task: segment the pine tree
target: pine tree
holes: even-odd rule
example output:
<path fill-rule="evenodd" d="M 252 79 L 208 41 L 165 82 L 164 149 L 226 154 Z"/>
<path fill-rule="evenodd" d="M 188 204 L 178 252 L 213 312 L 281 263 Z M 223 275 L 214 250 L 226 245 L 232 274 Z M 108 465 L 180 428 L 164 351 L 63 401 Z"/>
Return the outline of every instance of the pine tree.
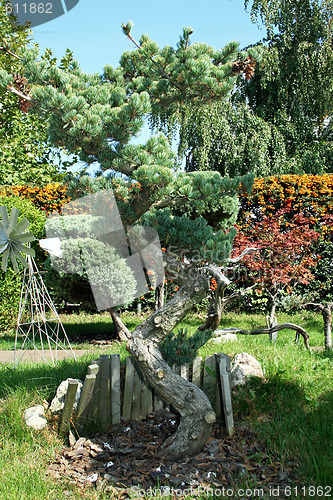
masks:
<path fill-rule="evenodd" d="M 39 55 L 37 48 L 21 53 L 24 75 L 31 87 L 31 102 L 37 111 L 48 118 L 50 139 L 54 145 L 64 147 L 80 156 L 88 164 L 98 161 L 103 171 L 110 170 L 109 185 L 113 190 L 124 226 L 142 225 L 152 227 L 158 231 L 161 244 L 165 247 L 164 264 L 167 271 L 176 275 L 180 286 L 178 292 L 164 306 L 154 313 L 131 334 L 113 310 L 114 319 L 128 338 L 127 347 L 152 386 L 181 414 L 181 420 L 177 432 L 162 445 L 160 452 L 172 455 L 193 455 L 200 451 L 209 436 L 215 416 L 208 399 L 202 391 L 173 372 L 162 357 L 159 345 L 193 306 L 208 294 L 210 287 L 210 278 L 214 276 L 220 291 L 229 283 L 219 268 L 229 256 L 235 232 L 232 227 L 238 210 L 237 194 L 240 189 L 251 189 L 254 178 L 250 175 L 233 178 L 223 177 L 217 172 L 196 172 L 188 173 L 177 170 L 174 154 L 166 137 L 162 134 L 153 135 L 144 145 L 133 145 L 128 141 L 140 131 L 147 113 L 152 120 L 172 119 L 181 124 L 189 108 L 211 102 L 219 101 L 229 95 L 236 77 L 232 65 L 237 59 L 245 61 L 248 54 L 238 55 L 237 44 L 232 43 L 220 51 L 201 43 L 189 44 L 190 29 L 185 29 L 176 48 L 168 47 L 161 48 L 144 34 L 134 51 L 123 54 L 119 68 L 106 66 L 102 75 L 89 75 L 82 72 L 77 62 L 68 58 L 65 70 Z M 215 231 L 201 215 L 207 212 L 220 214 L 220 228 Z M 1 73 L 2 84 L 12 86 L 12 75 Z M 132 39 L 130 22 L 122 29 Z"/>

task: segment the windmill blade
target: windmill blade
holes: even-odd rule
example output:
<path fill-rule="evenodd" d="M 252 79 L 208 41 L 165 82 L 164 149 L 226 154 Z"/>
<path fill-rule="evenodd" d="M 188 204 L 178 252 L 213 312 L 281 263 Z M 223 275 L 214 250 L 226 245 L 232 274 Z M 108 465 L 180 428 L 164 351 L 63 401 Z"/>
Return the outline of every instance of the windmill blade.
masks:
<path fill-rule="evenodd" d="M 9 254 L 10 254 L 10 250 L 8 246 L 6 246 L 8 247 L 4 250 L 2 258 L 2 264 L 1 268 L 3 272 L 6 272 L 7 270 Z"/>
<path fill-rule="evenodd" d="M 26 268 L 30 267 L 27 261 L 16 248 L 13 248 L 13 254 L 10 254 L 14 256 L 15 254 L 16 259 L 18 259 L 21 264 Z"/>
<path fill-rule="evenodd" d="M 7 240 L 7 236 L 5 231 L 3 227 L 0 226 L 0 239 L 2 239 Z"/>
<path fill-rule="evenodd" d="M 14 251 L 12 249 L 9 254 L 10 255 L 10 259 L 12 263 L 14 271 L 18 273 L 19 272 L 19 268 L 16 260 Z"/>
<path fill-rule="evenodd" d="M 20 211 L 17 208 L 13 207 L 11 211 L 10 217 L 8 217 L 7 206 L 0 206 L 0 214 L 2 218 L 2 222 L 0 224 L 0 254 L 3 253 L 1 268 L 4 272 L 7 270 L 9 257 L 10 258 L 14 271 L 18 273 L 20 269 L 17 263 L 21 263 L 25 268 L 30 267 L 24 254 L 34 257 L 36 252 L 28 246 L 25 246 L 24 243 L 28 243 L 35 240 L 34 235 L 30 232 L 25 232 L 30 225 L 29 221 L 25 218 L 22 218 L 18 224 L 18 219 Z"/>
<path fill-rule="evenodd" d="M 20 213 L 18 209 L 14 207 L 13 207 L 11 211 L 9 222 L 9 232 L 11 233 L 15 226 L 17 225 L 19 213 Z"/>
<path fill-rule="evenodd" d="M 9 220 L 7 208 L 6 206 L 0 206 L 0 213 L 2 220 L 2 222 L 4 226 L 8 226 L 9 224 Z"/>
<path fill-rule="evenodd" d="M 7 245 L 8 243 L 8 239 L 6 233 L 0 229 L 0 245 Z"/>
<path fill-rule="evenodd" d="M 4 252 L 8 247 L 9 246 L 8 242 L 7 242 L 3 244 L 0 241 L 0 254 Z"/>
<path fill-rule="evenodd" d="M 15 228 L 18 234 L 20 234 L 24 232 L 30 225 L 30 223 L 26 218 L 22 218 L 22 220 L 17 224 L 16 228 Z"/>
<path fill-rule="evenodd" d="M 16 254 L 18 250 L 19 251 L 22 252 L 30 256 L 34 257 L 35 255 L 35 251 L 29 247 L 23 245 L 17 241 L 15 240 L 13 243 L 13 249 Z"/>
<path fill-rule="evenodd" d="M 16 236 L 15 240 L 20 242 L 21 243 L 25 243 L 35 241 L 36 238 L 35 238 L 33 234 L 29 232 L 30 233 L 26 233 L 19 235 Z"/>

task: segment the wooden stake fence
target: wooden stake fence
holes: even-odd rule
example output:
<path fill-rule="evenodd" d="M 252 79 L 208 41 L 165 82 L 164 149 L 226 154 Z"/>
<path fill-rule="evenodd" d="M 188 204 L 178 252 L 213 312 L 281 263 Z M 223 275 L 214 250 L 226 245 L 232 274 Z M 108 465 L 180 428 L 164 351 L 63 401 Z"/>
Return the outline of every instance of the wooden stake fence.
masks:
<path fill-rule="evenodd" d="M 133 359 L 130 355 L 126 358 L 125 373 L 121 380 L 120 360 L 119 353 L 110 355 L 104 355 L 90 364 L 83 384 L 80 401 L 77 410 L 73 411 L 76 389 L 74 382 L 70 384 L 61 420 L 60 428 L 62 435 L 68 430 L 71 419 L 80 435 L 97 429 L 101 431 L 111 426 L 120 424 L 122 416 L 125 420 L 140 420 L 153 412 L 157 412 L 163 408 L 170 409 L 167 404 L 143 377 L 140 371 L 136 367 Z M 173 367 L 174 371 L 187 380 L 194 383 L 206 393 L 215 411 L 217 418 L 221 419 L 228 436 L 232 435 L 234 428 L 231 396 L 230 373 L 230 357 L 225 354 L 222 353 L 204 357 L 197 357 L 191 365 Z"/>

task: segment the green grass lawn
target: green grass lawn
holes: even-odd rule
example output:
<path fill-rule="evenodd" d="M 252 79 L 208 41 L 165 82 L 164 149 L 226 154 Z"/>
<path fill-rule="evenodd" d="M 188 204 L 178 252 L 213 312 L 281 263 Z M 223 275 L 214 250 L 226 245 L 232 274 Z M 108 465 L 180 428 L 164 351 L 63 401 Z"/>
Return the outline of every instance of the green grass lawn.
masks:
<path fill-rule="evenodd" d="M 323 352 L 324 341 L 322 317 L 313 313 L 305 312 L 292 317 L 283 315 L 278 316 L 279 322 L 291 321 L 304 327 L 310 335 L 311 353 L 304 348 L 301 337 L 299 344 L 295 344 L 293 331 L 279 332 L 276 344 L 272 345 L 266 335 L 256 336 L 238 336 L 238 341 L 217 345 L 210 341 L 198 353 L 203 356 L 215 352 L 224 352 L 231 355 L 241 352 L 252 354 L 261 362 L 265 375 L 265 382 L 252 381 L 247 387 L 235 390 L 233 400 L 236 426 L 244 422 L 254 428 L 267 446 L 267 453 L 286 464 L 292 463 L 297 476 L 305 486 L 333 486 L 333 357 Z M 104 498 L 91 490 L 79 493 L 74 485 L 63 482 L 53 483 L 45 473 L 47 464 L 63 444 L 53 429 L 37 432 L 27 429 L 22 420 L 23 411 L 29 406 L 51 400 L 59 383 L 67 377 L 84 378 L 90 359 L 96 357 L 96 353 L 81 358 L 77 361 L 62 361 L 54 368 L 44 365 L 21 364 L 14 372 L 10 366 L 0 365 L 0 475 L 0 499 L 48 499 L 79 498 Z M 89 316 L 82 314 L 62 317 L 68 332 L 72 327 L 76 334 L 81 331 L 111 331 L 111 321 L 107 315 Z M 229 313 L 223 319 L 223 327 L 241 327 L 246 330 L 264 325 L 263 316 Z M 203 320 L 192 314 L 179 325 L 194 331 Z M 120 352 L 122 361 L 126 356 L 125 345 L 117 342 L 102 352 Z M 127 313 L 124 318 L 127 325 L 132 329 L 143 319 Z M 2 349 L 11 344 L 8 338 L 0 344 Z"/>

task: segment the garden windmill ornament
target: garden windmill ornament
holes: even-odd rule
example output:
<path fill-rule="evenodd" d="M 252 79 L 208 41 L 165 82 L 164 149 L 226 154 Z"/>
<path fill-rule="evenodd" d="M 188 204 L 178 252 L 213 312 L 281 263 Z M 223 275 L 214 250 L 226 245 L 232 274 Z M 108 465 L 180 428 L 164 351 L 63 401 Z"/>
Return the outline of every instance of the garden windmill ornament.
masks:
<path fill-rule="evenodd" d="M 14 364 L 15 368 L 29 347 L 33 347 L 34 355 L 38 354 L 46 362 L 54 366 L 57 359 L 58 349 L 65 351 L 75 359 L 75 355 L 72 349 L 66 333 L 40 273 L 34 260 L 35 252 L 29 245 L 35 238 L 33 234 L 26 231 L 30 225 L 29 221 L 24 217 L 18 223 L 19 210 L 13 207 L 9 217 L 7 207 L 1 205 L 0 210 L 1 219 L 0 224 L 0 253 L 2 257 L 1 270 L 6 273 L 9 259 L 15 272 L 19 272 L 18 262 L 24 266 L 23 284 L 21 294 L 15 341 Z M 41 247 L 61 257 L 60 241 L 40 240 Z M 18 347 L 18 337 L 23 338 L 23 343 L 19 350 Z M 50 363 L 46 355 L 49 351 Z"/>
<path fill-rule="evenodd" d="M 1 205 L 0 209 L 0 213 L 2 220 L 0 223 L 0 254 L 3 253 L 1 268 L 3 272 L 7 272 L 8 260 L 10 259 L 15 272 L 19 272 L 17 260 L 27 269 L 29 265 L 27 261 L 21 254 L 22 252 L 29 256 L 34 257 L 36 252 L 29 247 L 24 245 L 24 243 L 29 243 L 35 240 L 34 236 L 31 232 L 25 233 L 30 224 L 28 220 L 24 218 L 18 223 L 19 210 L 14 207 L 11 211 L 10 218 L 8 215 L 7 207 Z"/>

